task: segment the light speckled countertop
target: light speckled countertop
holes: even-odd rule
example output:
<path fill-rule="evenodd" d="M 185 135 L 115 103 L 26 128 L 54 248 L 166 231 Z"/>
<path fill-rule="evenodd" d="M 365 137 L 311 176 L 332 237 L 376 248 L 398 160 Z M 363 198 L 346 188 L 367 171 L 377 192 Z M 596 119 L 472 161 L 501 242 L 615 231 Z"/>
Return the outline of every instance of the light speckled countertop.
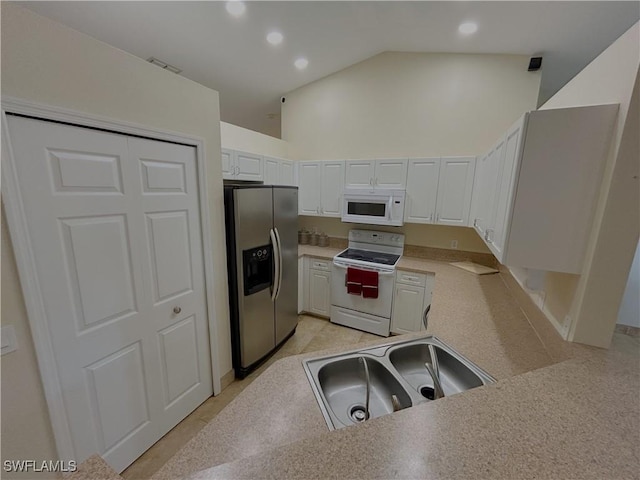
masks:
<path fill-rule="evenodd" d="M 640 466 L 640 374 L 637 358 L 574 345 L 565 348 L 574 358 L 558 364 L 535 332 L 500 274 L 478 276 L 441 262 L 403 257 L 397 268 L 436 274 L 429 331 L 497 378 L 500 382 L 374 419 L 360 425 L 329 432 L 302 367 L 302 359 L 338 352 L 341 348 L 285 358 L 274 363 L 235 399 L 154 476 L 156 480 L 190 476 L 200 478 L 637 478 Z M 331 259 L 340 249 L 301 246 L 299 254 Z M 387 343 L 384 338 L 367 344 Z M 424 334 L 409 334 L 406 339 Z"/>

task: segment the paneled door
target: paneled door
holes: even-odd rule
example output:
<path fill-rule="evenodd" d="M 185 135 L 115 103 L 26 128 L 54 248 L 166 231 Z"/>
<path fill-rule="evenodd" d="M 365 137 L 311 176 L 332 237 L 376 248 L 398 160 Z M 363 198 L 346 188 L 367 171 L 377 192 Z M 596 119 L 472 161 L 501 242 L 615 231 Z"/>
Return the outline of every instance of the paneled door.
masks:
<path fill-rule="evenodd" d="M 47 324 L 76 460 L 80 461 L 97 452 L 118 472 L 125 468 L 212 393 L 210 353 L 204 291 L 203 257 L 199 216 L 195 148 L 13 116 L 8 116 L 8 127 L 26 219 L 36 263 L 36 273 L 45 308 Z"/>

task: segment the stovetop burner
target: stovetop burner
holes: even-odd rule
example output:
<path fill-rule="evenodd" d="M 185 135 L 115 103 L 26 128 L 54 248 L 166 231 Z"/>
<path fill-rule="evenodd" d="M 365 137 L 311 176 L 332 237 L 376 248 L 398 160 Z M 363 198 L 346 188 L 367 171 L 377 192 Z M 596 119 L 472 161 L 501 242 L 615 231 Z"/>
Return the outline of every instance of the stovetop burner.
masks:
<path fill-rule="evenodd" d="M 349 248 L 336 256 L 340 258 L 352 260 L 357 260 L 366 262 L 394 266 L 401 256 L 399 255 L 386 253 Z"/>

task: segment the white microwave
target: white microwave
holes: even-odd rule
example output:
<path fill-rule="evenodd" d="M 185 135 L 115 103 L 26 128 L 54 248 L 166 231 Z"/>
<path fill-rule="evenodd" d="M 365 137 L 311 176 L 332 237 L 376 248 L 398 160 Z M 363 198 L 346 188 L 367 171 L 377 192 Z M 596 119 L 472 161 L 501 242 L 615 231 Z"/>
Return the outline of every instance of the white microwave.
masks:
<path fill-rule="evenodd" d="M 342 214 L 342 222 L 359 223 L 380 225 L 399 226 L 403 225 L 405 197 L 405 190 L 380 190 L 372 192 L 366 190 L 352 189 L 345 189 L 343 197 Z"/>

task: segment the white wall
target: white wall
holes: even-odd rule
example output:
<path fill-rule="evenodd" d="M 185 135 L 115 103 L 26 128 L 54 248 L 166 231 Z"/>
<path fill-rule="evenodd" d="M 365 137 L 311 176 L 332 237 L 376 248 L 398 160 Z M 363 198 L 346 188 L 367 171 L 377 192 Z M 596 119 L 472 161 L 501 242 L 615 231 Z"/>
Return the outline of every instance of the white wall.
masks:
<path fill-rule="evenodd" d="M 385 157 L 422 156 L 476 155 L 490 148 L 492 143 L 525 111 L 535 109 L 540 83 L 540 72 L 527 72 L 529 57 L 513 55 L 477 55 L 386 52 L 286 94 L 286 102 L 282 107 L 282 138 L 290 144 L 292 155 L 299 159 L 335 159 Z"/>
<path fill-rule="evenodd" d="M 217 350 L 213 352 L 222 375 L 231 370 L 231 364 L 220 151 L 219 101 L 217 92 L 182 77 L 163 70 L 140 59 L 8 2 L 1 2 L 2 66 L 2 94 L 33 101 L 202 138 L 205 145 L 207 168 L 207 184 L 210 206 L 213 244 L 204 246 L 213 252 L 215 281 L 214 288 L 216 325 L 219 342 Z M 33 360 L 33 347 L 18 280 L 14 270 L 4 268 L 13 254 L 10 243 L 2 241 L 2 323 L 16 325 L 19 350 L 2 358 L 2 459 L 52 459 L 51 428 L 45 422 L 44 400 Z"/>
<path fill-rule="evenodd" d="M 629 274 L 627 283 L 619 311 L 618 316 L 617 323 L 623 325 L 632 326 L 640 328 L 640 243 L 639 241 Z"/>
<path fill-rule="evenodd" d="M 580 276 L 549 273 L 544 287 L 550 309 L 561 323 L 568 314 L 569 340 L 608 348 L 615 325 L 620 304 L 640 231 L 640 197 L 637 178 L 640 172 L 638 137 L 640 112 L 639 107 L 640 23 L 637 23 L 592 62 L 540 108 L 545 109 L 611 103 L 620 103 L 617 125 L 606 166 L 583 272 Z"/>
<path fill-rule="evenodd" d="M 257 132 L 248 129 L 224 122 L 220 122 L 221 143 L 222 147 L 237 150 L 263 155 L 287 159 L 289 158 L 288 145 L 286 141 Z"/>

